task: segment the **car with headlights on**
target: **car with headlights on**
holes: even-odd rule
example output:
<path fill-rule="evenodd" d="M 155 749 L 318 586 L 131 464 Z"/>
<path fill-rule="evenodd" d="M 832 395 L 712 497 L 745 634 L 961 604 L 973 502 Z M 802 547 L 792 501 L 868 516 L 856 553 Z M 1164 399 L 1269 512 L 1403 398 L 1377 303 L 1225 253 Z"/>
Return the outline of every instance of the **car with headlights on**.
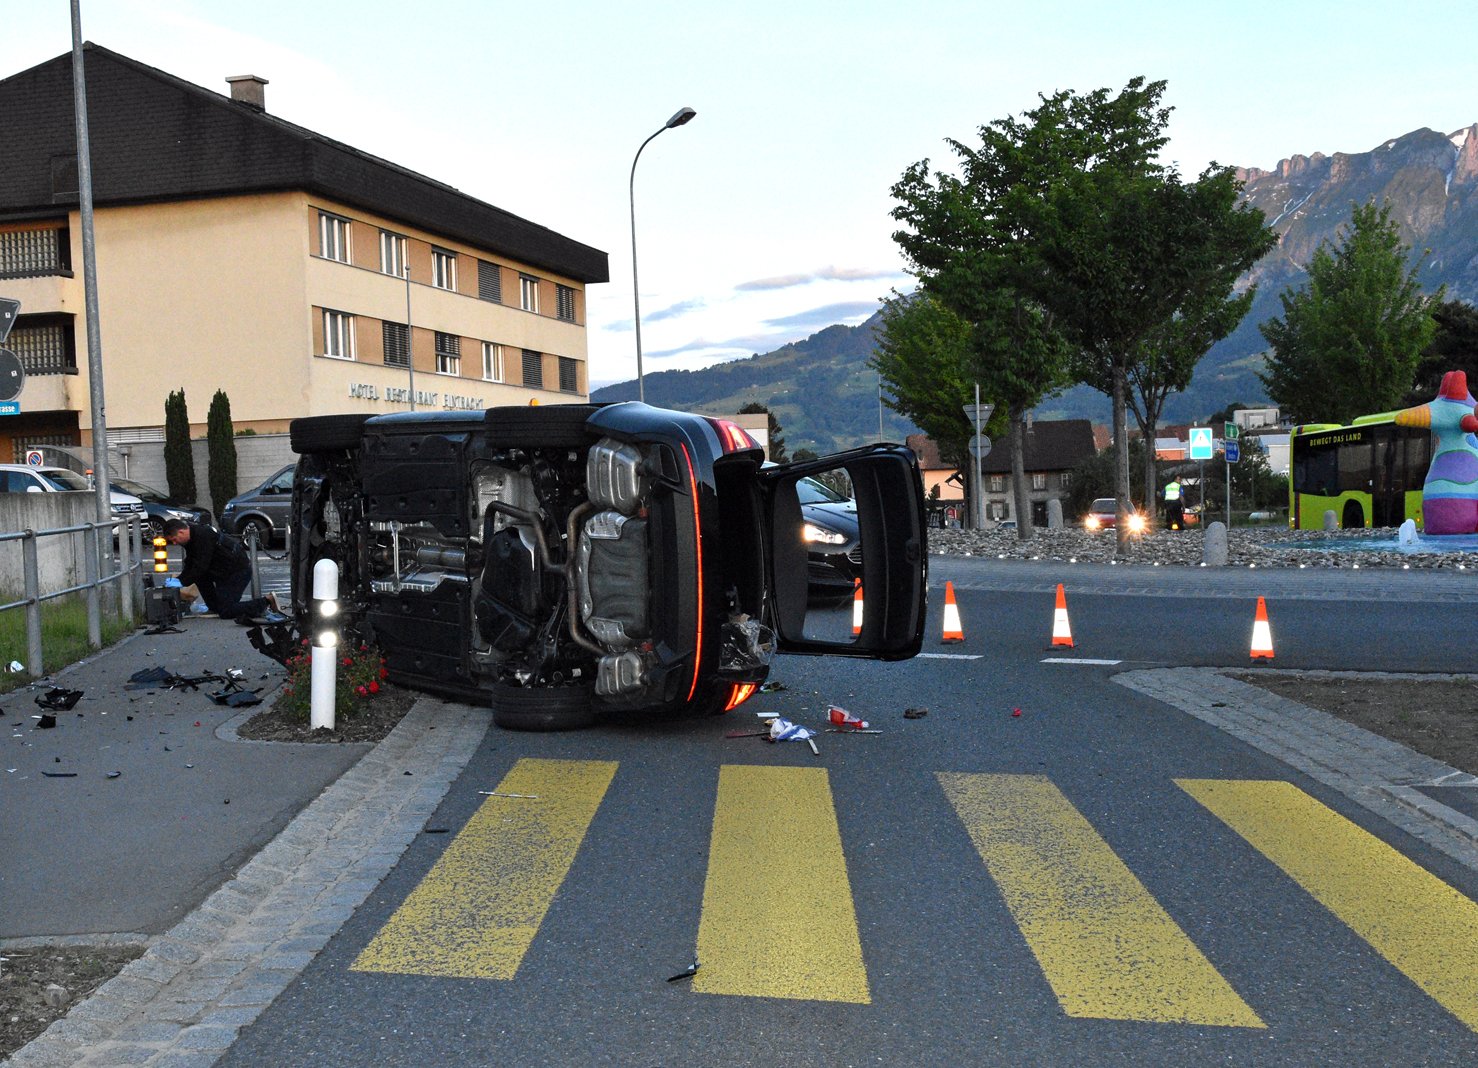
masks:
<path fill-rule="evenodd" d="M 878 444 L 808 461 L 765 467 L 763 449 L 733 422 L 627 402 L 303 418 L 289 425 L 298 460 L 292 482 L 292 612 L 298 634 L 258 641 L 262 649 L 293 647 L 299 635 L 321 643 L 365 642 L 378 648 L 395 683 L 490 705 L 495 723 L 511 729 L 550 730 L 587 726 L 603 713 L 646 715 L 728 711 L 765 681 L 775 652 L 901 660 L 918 654 L 922 642 L 927 564 L 924 499 L 916 457 L 901 445 Z M 815 541 L 807 541 L 807 526 L 845 538 L 847 568 L 867 589 L 860 631 L 854 635 L 848 608 L 813 604 L 809 591 Z M 327 559 L 342 572 L 332 612 L 314 607 L 314 568 Z M 848 486 L 851 497 L 816 493 L 820 487 Z"/>
<path fill-rule="evenodd" d="M 1083 519 L 1083 528 L 1090 532 L 1107 529 L 1115 529 L 1117 525 L 1117 501 L 1113 498 L 1100 498 L 1093 501 Z M 1148 526 L 1144 515 L 1130 508 L 1126 522 L 1129 533 L 1138 534 L 1143 533 Z"/>

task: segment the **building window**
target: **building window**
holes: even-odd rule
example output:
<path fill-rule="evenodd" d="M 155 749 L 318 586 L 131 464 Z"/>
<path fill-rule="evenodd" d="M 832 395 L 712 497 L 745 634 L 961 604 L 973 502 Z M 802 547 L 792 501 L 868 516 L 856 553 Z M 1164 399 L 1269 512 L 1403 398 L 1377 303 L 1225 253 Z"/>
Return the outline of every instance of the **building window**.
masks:
<path fill-rule="evenodd" d="M 16 230 L 0 233 L 0 278 L 21 278 L 65 274 L 71 271 L 69 230 L 63 225 L 49 228 Z"/>
<path fill-rule="evenodd" d="M 51 315 L 44 317 L 22 317 L 5 346 L 16 353 L 26 374 L 32 376 L 70 374 L 77 372 L 74 323 L 71 315 Z"/>
<path fill-rule="evenodd" d="M 990 492 L 999 493 L 1004 491 L 1004 476 L 1000 475 L 992 475 L 990 478 Z"/>
<path fill-rule="evenodd" d="M 408 269 L 407 238 L 381 229 L 380 240 L 381 272 L 387 274 L 405 278 Z"/>
<path fill-rule="evenodd" d="M 577 361 L 572 358 L 564 357 L 558 357 L 559 387 L 562 392 L 578 392 Z"/>
<path fill-rule="evenodd" d="M 324 346 L 324 355 L 332 357 L 351 360 L 355 358 L 355 344 L 354 315 L 324 309 L 323 316 Z"/>
<path fill-rule="evenodd" d="M 557 317 L 564 321 L 575 322 L 575 292 L 573 288 L 556 284 L 557 306 Z"/>
<path fill-rule="evenodd" d="M 995 521 L 1000 521 L 1004 519 L 1006 514 L 1004 502 L 990 502 L 990 518 Z"/>
<path fill-rule="evenodd" d="M 443 374 L 456 375 L 460 374 L 460 336 L 436 331 L 435 338 L 436 372 Z"/>
<path fill-rule="evenodd" d="M 454 291 L 456 287 L 456 253 L 448 250 L 432 247 L 432 284 L 437 288 Z"/>
<path fill-rule="evenodd" d="M 1041 472 L 1031 473 L 1031 488 L 1034 490 L 1045 490 L 1047 487 L 1047 477 L 1046 473 Z"/>
<path fill-rule="evenodd" d="M 383 327 L 384 364 L 405 367 L 410 363 L 409 330 L 407 324 L 385 321 Z"/>
<path fill-rule="evenodd" d="M 492 382 L 503 382 L 503 354 L 501 346 L 490 342 L 484 342 L 482 347 L 483 353 L 483 379 Z"/>
<path fill-rule="evenodd" d="M 325 212 L 319 212 L 320 243 L 320 255 L 325 258 L 345 263 L 350 263 L 350 220 Z"/>
<path fill-rule="evenodd" d="M 480 299 L 501 303 L 502 299 L 501 288 L 501 269 L 497 264 L 478 260 L 478 294 Z"/>
<path fill-rule="evenodd" d="M 523 372 L 523 385 L 539 388 L 543 388 L 542 361 L 541 354 L 535 351 L 525 349 L 522 354 Z"/>
<path fill-rule="evenodd" d="M 539 302 L 538 295 L 539 283 L 537 278 L 526 275 L 520 275 L 520 294 L 522 310 L 538 313 L 539 309 Z"/>

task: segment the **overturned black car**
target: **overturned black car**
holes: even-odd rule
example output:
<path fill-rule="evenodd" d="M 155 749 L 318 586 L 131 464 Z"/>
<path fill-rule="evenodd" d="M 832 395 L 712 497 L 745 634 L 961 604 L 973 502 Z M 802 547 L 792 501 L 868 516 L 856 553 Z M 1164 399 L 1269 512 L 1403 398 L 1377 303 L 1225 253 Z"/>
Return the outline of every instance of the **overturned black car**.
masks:
<path fill-rule="evenodd" d="M 584 727 L 602 710 L 722 711 L 740 704 L 766 678 L 774 651 L 901 660 L 919 652 L 924 622 L 927 555 L 921 482 L 913 453 L 897 445 L 875 445 L 804 463 L 763 467 L 763 450 L 734 423 L 631 403 L 360 416 L 323 416 L 294 420 L 289 431 L 298 460 L 293 491 L 293 613 L 305 636 L 315 628 L 310 597 L 314 564 L 332 558 L 341 569 L 339 627 L 347 640 L 373 643 L 387 659 L 392 682 L 489 704 L 500 727 L 535 730 Z M 853 634 L 851 608 L 820 607 L 808 595 L 808 544 L 798 482 L 814 475 L 842 485 L 855 503 L 859 545 L 852 554 L 865 594 L 860 632 Z"/>

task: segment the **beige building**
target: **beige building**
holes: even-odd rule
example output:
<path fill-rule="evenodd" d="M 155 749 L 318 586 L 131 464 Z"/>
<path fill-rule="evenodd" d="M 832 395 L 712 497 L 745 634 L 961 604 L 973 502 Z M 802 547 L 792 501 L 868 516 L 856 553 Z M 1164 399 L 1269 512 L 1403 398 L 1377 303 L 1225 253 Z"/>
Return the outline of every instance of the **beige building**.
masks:
<path fill-rule="evenodd" d="M 282 431 L 294 417 L 330 413 L 460 409 L 584 400 L 588 394 L 585 286 L 608 280 L 606 254 L 407 170 L 276 118 L 265 110 L 262 78 L 230 78 L 232 96 L 214 93 L 94 45 L 85 48 L 95 201 L 97 272 L 109 444 L 161 439 L 166 394 L 184 388 L 194 433 L 201 434 L 215 390 L 227 392 L 237 430 Z M 70 55 L 0 80 L 0 114 L 7 114 L 7 161 L 0 173 L 0 294 L 23 304 L 8 346 L 20 355 L 27 374 L 20 414 L 0 417 L 0 462 L 14 462 L 26 446 L 90 442 L 89 389 Z"/>

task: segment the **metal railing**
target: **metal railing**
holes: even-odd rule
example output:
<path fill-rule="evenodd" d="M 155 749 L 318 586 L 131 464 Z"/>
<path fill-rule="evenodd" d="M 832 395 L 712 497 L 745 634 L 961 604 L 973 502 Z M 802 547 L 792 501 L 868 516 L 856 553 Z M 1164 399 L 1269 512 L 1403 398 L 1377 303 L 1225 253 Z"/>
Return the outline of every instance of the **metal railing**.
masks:
<path fill-rule="evenodd" d="M 137 573 L 143 556 L 142 515 L 134 514 L 117 521 L 94 522 L 38 531 L 29 529 L 0 535 L 0 543 L 19 541 L 22 548 L 24 595 L 21 599 L 0 605 L 0 612 L 24 607 L 26 615 L 27 647 L 26 671 L 35 679 L 45 675 L 42 641 L 41 607 L 43 602 L 76 593 L 85 593 L 89 645 L 96 650 L 102 647 L 102 595 L 116 582 L 120 616 L 131 623 L 134 619 L 134 582 L 129 578 Z M 40 590 L 40 566 L 37 545 L 40 538 L 80 534 L 84 537 L 84 578 L 80 583 L 44 593 Z M 112 548 L 112 531 L 118 530 L 116 557 Z"/>

